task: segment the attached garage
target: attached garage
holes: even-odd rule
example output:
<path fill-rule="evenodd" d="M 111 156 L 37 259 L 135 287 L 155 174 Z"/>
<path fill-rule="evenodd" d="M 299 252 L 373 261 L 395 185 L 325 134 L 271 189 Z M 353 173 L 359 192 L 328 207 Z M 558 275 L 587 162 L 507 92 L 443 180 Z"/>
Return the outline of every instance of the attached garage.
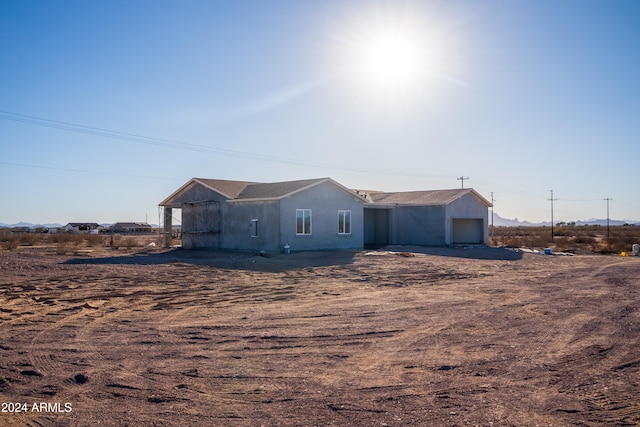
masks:
<path fill-rule="evenodd" d="M 359 190 L 356 192 L 369 202 L 365 207 L 365 244 L 382 244 L 411 245 L 438 246 L 470 244 L 487 244 L 488 240 L 487 222 L 488 218 L 488 208 L 492 204 L 472 189 L 453 189 L 449 190 L 417 191 L 390 193 Z M 389 209 L 388 217 L 382 214 L 381 208 Z M 389 225 L 388 231 L 384 226 Z M 388 240 L 380 237 L 388 237 Z"/>
<path fill-rule="evenodd" d="M 481 218 L 476 219 L 468 218 L 452 218 L 452 242 L 454 245 L 463 244 L 484 244 L 484 220 Z"/>

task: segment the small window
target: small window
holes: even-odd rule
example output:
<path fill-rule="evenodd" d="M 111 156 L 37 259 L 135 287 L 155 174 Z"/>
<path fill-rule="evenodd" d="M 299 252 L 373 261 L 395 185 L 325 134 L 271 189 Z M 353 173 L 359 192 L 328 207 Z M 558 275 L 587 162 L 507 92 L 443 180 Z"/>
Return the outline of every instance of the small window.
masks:
<path fill-rule="evenodd" d="M 250 225 L 250 229 L 251 237 L 258 237 L 258 219 L 252 219 Z"/>
<path fill-rule="evenodd" d="M 338 210 L 338 234 L 351 234 L 351 210 Z"/>
<path fill-rule="evenodd" d="M 311 209 L 296 209 L 296 235 L 311 235 Z"/>

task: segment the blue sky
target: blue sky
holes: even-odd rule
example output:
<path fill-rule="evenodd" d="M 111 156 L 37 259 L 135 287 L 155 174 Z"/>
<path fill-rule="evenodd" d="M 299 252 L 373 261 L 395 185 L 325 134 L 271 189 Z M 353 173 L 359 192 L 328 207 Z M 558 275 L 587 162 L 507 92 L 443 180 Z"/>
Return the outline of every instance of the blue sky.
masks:
<path fill-rule="evenodd" d="M 634 0 L 392 1 L 117 1 L 56 1 L 7 0 L 0 3 L 0 222 L 158 221 L 158 203 L 192 177 L 262 181 L 267 182 L 329 176 L 348 187 L 393 191 L 459 188 L 458 176 L 470 177 L 465 183 L 489 199 L 494 192 L 496 213 L 504 217 L 540 221 L 550 219 L 550 190 L 554 190 L 554 219 L 573 220 L 606 217 L 606 198 L 610 198 L 611 218 L 640 220 L 640 181 L 636 175 L 640 150 L 640 3 Z M 379 67 L 360 59 L 379 34 L 394 34 L 420 64 L 419 72 L 402 80 L 393 73 L 386 82 L 372 80 Z"/>

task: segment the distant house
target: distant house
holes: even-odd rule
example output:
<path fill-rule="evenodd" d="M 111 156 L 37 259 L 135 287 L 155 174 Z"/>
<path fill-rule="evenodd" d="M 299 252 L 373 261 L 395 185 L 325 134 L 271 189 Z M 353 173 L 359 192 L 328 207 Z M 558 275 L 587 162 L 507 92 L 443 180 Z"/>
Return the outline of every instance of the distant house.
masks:
<path fill-rule="evenodd" d="M 90 233 L 94 230 L 98 230 L 100 226 L 96 223 L 68 223 L 64 228 L 64 232 L 75 233 Z"/>
<path fill-rule="evenodd" d="M 486 244 L 488 240 L 488 208 L 492 204 L 472 189 L 422 191 L 389 193 L 377 191 L 351 190 L 328 178 L 266 183 L 193 178 L 160 203 L 164 211 L 163 232 L 165 236 L 165 246 L 169 244 L 173 229 L 172 220 L 174 209 L 180 209 L 182 216 L 182 248 L 209 248 L 248 251 L 283 251 L 286 246 L 292 251 L 342 249 L 359 249 L 370 246 L 382 246 L 390 244 L 435 246 L 471 244 Z"/>
<path fill-rule="evenodd" d="M 152 232 L 153 230 L 152 226 L 144 222 L 117 222 L 110 227 L 108 231 L 119 234 L 147 234 Z"/>
<path fill-rule="evenodd" d="M 34 231 L 34 228 L 26 226 L 18 226 L 10 228 L 11 232 L 18 233 L 29 233 Z"/>

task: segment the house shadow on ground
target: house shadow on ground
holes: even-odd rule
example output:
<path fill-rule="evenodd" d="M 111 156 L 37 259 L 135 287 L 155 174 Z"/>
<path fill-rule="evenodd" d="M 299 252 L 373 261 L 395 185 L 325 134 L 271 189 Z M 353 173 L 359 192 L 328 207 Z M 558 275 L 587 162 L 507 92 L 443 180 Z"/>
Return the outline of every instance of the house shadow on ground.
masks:
<path fill-rule="evenodd" d="M 359 251 L 326 251 L 304 252 L 285 254 L 262 254 L 201 249 L 187 250 L 178 248 L 166 250 L 147 249 L 129 254 L 99 257 L 76 257 L 63 262 L 68 265 L 146 265 L 187 264 L 197 266 L 207 266 L 220 268 L 272 272 L 327 266 L 352 264 Z"/>
<path fill-rule="evenodd" d="M 429 255 L 482 260 L 498 260 L 515 261 L 523 258 L 523 252 L 507 248 L 499 248 L 483 246 L 436 247 L 410 246 L 394 245 L 390 245 L 379 249 L 380 250 L 402 253 L 407 252 Z"/>
<path fill-rule="evenodd" d="M 353 263 L 358 254 L 370 252 L 415 253 L 429 255 L 484 260 L 505 260 L 514 261 L 522 259 L 524 253 L 504 248 L 480 247 L 442 247 L 398 246 L 394 245 L 368 251 L 318 251 L 300 252 L 288 254 L 262 254 L 199 249 L 201 250 L 165 249 L 145 249 L 137 252 L 98 257 L 85 256 L 68 259 L 62 264 L 73 265 L 156 265 L 183 264 L 221 268 L 256 271 L 275 272 L 308 268 L 329 266 L 348 265 Z"/>

